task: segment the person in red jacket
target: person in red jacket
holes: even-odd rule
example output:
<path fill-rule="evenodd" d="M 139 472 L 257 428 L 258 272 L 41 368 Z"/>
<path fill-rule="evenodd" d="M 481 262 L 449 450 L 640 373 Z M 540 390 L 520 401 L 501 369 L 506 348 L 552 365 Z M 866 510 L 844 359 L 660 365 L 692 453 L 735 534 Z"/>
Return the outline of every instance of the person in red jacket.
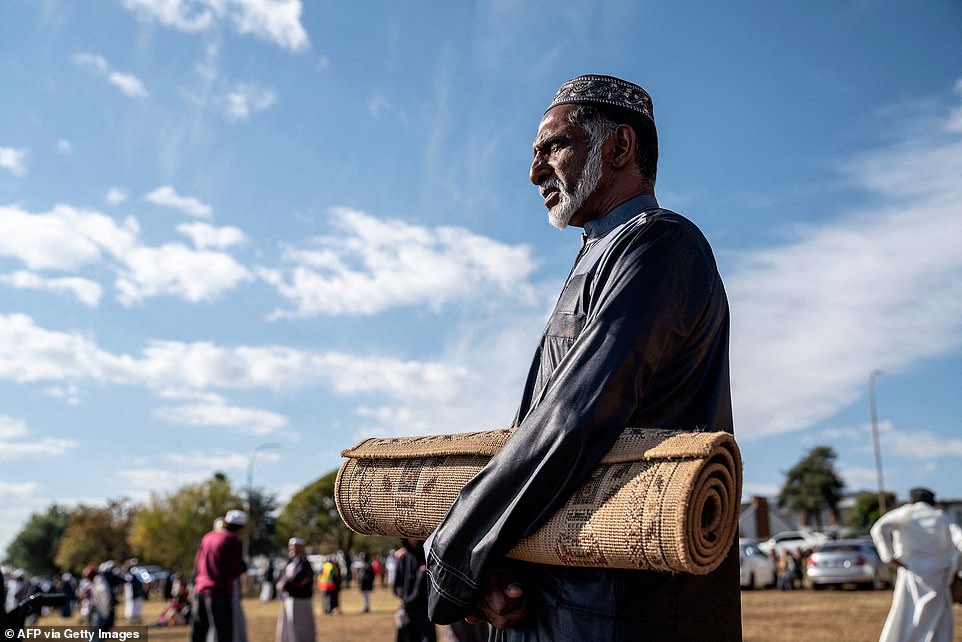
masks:
<path fill-rule="evenodd" d="M 193 616 L 191 622 L 191 642 L 206 642 L 209 629 L 215 630 L 214 642 L 233 642 L 233 628 L 232 597 L 236 579 L 247 570 L 243 557 L 243 546 L 238 534 L 246 524 L 247 516 L 243 511 L 231 510 L 225 515 L 223 528 L 210 531 L 202 538 L 195 560 L 195 566 Z"/>

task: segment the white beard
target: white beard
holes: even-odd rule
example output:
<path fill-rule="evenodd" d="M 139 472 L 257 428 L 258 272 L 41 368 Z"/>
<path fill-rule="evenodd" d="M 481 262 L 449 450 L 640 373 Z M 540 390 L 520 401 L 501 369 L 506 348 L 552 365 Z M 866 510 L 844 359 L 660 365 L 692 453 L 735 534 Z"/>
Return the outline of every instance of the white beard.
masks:
<path fill-rule="evenodd" d="M 559 202 L 548 211 L 548 219 L 549 223 L 560 230 L 566 229 L 571 218 L 583 205 L 589 196 L 594 192 L 601 178 L 602 163 L 601 152 L 603 140 L 596 145 L 592 145 L 582 174 L 572 192 L 567 191 L 555 177 L 549 178 L 542 183 L 540 187 L 556 187 L 559 191 Z"/>

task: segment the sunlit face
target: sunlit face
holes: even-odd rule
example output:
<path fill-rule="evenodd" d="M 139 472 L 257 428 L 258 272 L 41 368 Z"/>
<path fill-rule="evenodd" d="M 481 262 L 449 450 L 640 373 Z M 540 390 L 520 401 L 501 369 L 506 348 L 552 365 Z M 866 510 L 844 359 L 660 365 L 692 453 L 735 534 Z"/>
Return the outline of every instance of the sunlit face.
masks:
<path fill-rule="evenodd" d="M 528 178 L 537 186 L 548 210 L 548 221 L 558 229 L 564 229 L 570 223 L 577 225 L 582 224 L 581 215 L 586 202 L 596 189 L 602 174 L 601 144 L 592 145 L 588 132 L 583 127 L 566 123 L 566 116 L 576 105 L 562 105 L 549 110 L 542 119 L 533 146 L 533 160 Z"/>

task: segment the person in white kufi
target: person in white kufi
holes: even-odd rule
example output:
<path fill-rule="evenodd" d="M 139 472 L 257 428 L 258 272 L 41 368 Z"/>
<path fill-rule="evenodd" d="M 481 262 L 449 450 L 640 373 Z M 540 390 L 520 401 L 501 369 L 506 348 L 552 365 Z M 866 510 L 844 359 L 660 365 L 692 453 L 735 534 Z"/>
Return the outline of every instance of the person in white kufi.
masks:
<path fill-rule="evenodd" d="M 286 567 L 283 575 L 277 585 L 279 590 L 284 594 L 282 609 L 276 628 L 276 642 L 315 642 L 316 635 L 312 600 L 314 580 L 314 572 L 305 553 L 305 541 L 299 538 L 291 538 L 288 543 L 290 561 Z"/>
<path fill-rule="evenodd" d="M 915 488 L 910 491 L 910 502 L 882 516 L 872 527 L 871 534 L 883 562 L 893 562 L 898 568 L 892 604 L 880 637 L 880 642 L 951 642 L 953 634 L 951 584 L 962 563 L 962 529 L 951 521 L 936 504 L 934 493 L 926 488 Z"/>

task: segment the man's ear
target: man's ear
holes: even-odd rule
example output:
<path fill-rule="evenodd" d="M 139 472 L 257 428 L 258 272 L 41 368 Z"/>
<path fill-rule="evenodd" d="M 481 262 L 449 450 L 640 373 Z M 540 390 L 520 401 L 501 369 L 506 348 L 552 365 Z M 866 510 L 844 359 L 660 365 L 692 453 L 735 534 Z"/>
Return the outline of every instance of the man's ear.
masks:
<path fill-rule="evenodd" d="M 634 130 L 628 125 L 622 123 L 616 129 L 611 138 L 613 140 L 611 162 L 613 167 L 617 169 L 621 169 L 635 162 L 635 148 L 636 138 Z"/>

